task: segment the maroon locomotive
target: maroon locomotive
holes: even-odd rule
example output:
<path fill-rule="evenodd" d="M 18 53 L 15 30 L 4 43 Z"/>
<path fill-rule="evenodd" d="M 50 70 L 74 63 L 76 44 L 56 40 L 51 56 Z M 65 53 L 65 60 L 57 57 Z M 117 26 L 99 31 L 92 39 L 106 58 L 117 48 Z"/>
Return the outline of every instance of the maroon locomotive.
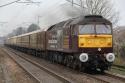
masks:
<path fill-rule="evenodd" d="M 77 68 L 81 70 L 88 69 L 94 70 L 99 69 L 102 71 L 106 70 L 111 67 L 113 60 L 114 62 L 115 56 L 113 53 L 113 49 L 112 38 L 112 23 L 106 19 L 101 16 L 95 15 L 89 15 L 87 16 L 83 16 L 76 18 L 70 19 L 66 21 L 61 22 L 50 27 L 45 31 L 37 31 L 21 35 L 9 38 L 6 40 L 5 45 L 24 52 L 33 54 L 33 55 L 42 57 L 53 62 L 55 62 L 66 65 L 75 69 Z"/>

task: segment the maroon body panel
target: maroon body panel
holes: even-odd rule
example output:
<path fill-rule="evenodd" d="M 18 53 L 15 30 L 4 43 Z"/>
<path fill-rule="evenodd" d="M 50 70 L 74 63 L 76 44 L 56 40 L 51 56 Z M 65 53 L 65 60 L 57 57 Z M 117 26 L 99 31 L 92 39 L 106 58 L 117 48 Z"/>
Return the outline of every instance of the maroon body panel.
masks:
<path fill-rule="evenodd" d="M 37 49 L 40 50 L 45 50 L 46 48 L 46 32 L 44 31 L 42 32 L 37 33 Z"/>

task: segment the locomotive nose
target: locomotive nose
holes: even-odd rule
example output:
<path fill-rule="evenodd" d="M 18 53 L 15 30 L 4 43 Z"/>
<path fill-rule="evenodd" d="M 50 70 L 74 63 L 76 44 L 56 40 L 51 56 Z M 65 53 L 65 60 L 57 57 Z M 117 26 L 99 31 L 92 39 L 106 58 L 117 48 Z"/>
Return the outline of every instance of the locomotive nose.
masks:
<path fill-rule="evenodd" d="M 81 53 L 79 57 L 80 61 L 83 62 L 87 62 L 88 60 L 88 54 L 86 53 Z"/>
<path fill-rule="evenodd" d="M 112 53 L 108 53 L 106 56 L 106 60 L 109 62 L 113 62 L 115 59 L 115 55 Z"/>

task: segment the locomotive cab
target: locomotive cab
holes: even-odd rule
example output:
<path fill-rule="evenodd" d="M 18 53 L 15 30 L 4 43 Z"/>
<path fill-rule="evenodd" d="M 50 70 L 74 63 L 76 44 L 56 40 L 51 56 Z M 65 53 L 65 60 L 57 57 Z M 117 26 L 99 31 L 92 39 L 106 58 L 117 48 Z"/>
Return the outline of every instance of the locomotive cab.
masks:
<path fill-rule="evenodd" d="M 83 23 L 79 23 L 79 25 L 77 25 L 78 32 L 77 34 L 78 38 L 77 45 L 78 43 L 78 48 L 80 53 L 79 55 L 79 59 L 82 63 L 86 63 L 90 64 L 89 67 L 95 66 L 93 67 L 98 68 L 104 70 L 109 68 L 114 60 L 115 60 L 115 56 L 113 52 L 113 43 L 112 28 L 112 24 L 101 16 L 89 16 L 85 17 L 85 18 Z"/>

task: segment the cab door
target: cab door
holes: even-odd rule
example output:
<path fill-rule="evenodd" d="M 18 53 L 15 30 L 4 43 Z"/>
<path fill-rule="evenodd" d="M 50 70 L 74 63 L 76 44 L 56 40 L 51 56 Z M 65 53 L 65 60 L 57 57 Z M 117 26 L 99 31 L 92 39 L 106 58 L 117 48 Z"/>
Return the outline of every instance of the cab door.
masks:
<path fill-rule="evenodd" d="M 72 51 L 74 52 L 78 52 L 78 26 L 76 25 L 71 25 L 70 27 L 71 31 L 70 29 L 71 33 L 71 38 L 72 44 L 71 42 Z"/>

